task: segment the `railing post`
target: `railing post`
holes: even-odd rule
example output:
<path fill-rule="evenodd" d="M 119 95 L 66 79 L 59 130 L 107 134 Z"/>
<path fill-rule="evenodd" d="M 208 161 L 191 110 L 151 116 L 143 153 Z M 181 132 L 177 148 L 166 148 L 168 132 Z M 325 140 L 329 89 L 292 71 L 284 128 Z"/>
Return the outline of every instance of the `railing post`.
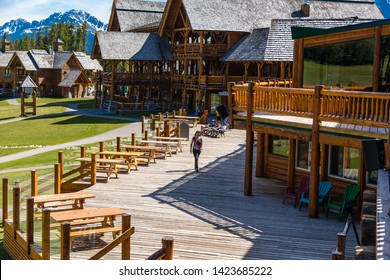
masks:
<path fill-rule="evenodd" d="M 20 228 L 20 186 L 20 182 L 16 180 L 15 185 L 13 188 L 13 225 L 14 233 L 14 237 L 15 239 Z"/>
<path fill-rule="evenodd" d="M 156 130 L 156 136 L 159 137 L 161 133 L 160 131 L 160 127 L 157 127 Z"/>
<path fill-rule="evenodd" d="M 337 251 L 341 253 L 341 259 L 344 260 L 345 258 L 345 252 L 346 238 L 346 234 L 344 233 L 338 233 L 337 250 Z"/>
<path fill-rule="evenodd" d="M 229 82 L 228 85 L 228 99 L 229 117 L 229 127 L 232 128 L 233 128 L 234 123 L 233 120 L 234 111 L 233 113 L 233 86 L 236 84 L 233 82 Z"/>
<path fill-rule="evenodd" d="M 27 197 L 26 202 L 26 227 L 27 251 L 29 255 L 30 253 L 30 249 L 34 242 L 34 198 L 30 197 Z"/>
<path fill-rule="evenodd" d="M 60 165 L 60 169 L 61 169 L 60 171 L 62 175 L 64 172 L 64 153 L 65 152 L 61 151 L 59 152 L 58 153 L 58 162 Z"/>
<path fill-rule="evenodd" d="M 104 152 L 104 141 L 100 141 L 99 144 L 99 150 L 100 154 L 102 152 Z M 102 157 L 101 155 L 100 157 Z"/>
<path fill-rule="evenodd" d="M 55 163 L 57 164 L 54 164 L 54 193 L 56 194 L 60 194 L 61 192 L 62 177 L 61 168 L 59 163 Z"/>
<path fill-rule="evenodd" d="M 142 116 L 142 120 L 141 127 L 142 132 L 140 133 L 144 133 L 145 129 L 145 124 L 146 120 L 145 116 Z"/>
<path fill-rule="evenodd" d="M 130 260 L 130 247 L 131 241 L 130 243 L 131 237 L 130 235 L 129 238 L 125 239 L 122 243 L 121 258 L 123 260 Z M 122 233 L 131 228 L 131 215 L 127 214 L 123 214 L 122 217 Z"/>
<path fill-rule="evenodd" d="M 149 138 L 148 132 L 149 131 L 145 130 L 144 135 L 144 140 L 148 140 Z"/>
<path fill-rule="evenodd" d="M 321 92 L 324 86 L 316 86 L 315 89 L 312 102 L 313 119 L 312 130 L 312 142 L 310 174 L 309 202 L 309 210 L 308 208 L 310 218 L 316 218 L 318 215 L 318 192 L 320 164 L 320 142 L 319 144 L 320 122 L 319 117 L 321 110 Z"/>
<path fill-rule="evenodd" d="M 165 260 L 173 260 L 173 255 L 174 239 L 171 237 L 164 237 L 162 240 L 162 245 L 165 250 Z"/>
<path fill-rule="evenodd" d="M 60 222 L 61 228 L 61 250 L 60 248 L 61 254 L 61 260 L 70 260 L 70 249 L 71 245 L 70 236 L 70 223 L 66 222 L 62 222 L 61 224 Z"/>
<path fill-rule="evenodd" d="M 95 185 L 97 180 L 96 177 L 97 162 L 96 159 L 97 158 L 96 153 L 92 153 L 91 156 L 91 184 L 94 185 Z"/>
<path fill-rule="evenodd" d="M 136 135 L 137 134 L 133 133 L 131 135 L 131 145 L 136 145 Z"/>
<path fill-rule="evenodd" d="M 164 136 L 166 137 L 170 137 L 170 125 L 169 124 L 165 124 L 164 129 Z"/>
<path fill-rule="evenodd" d="M 180 137 L 181 132 L 180 129 L 180 122 L 177 122 L 176 125 L 176 137 Z"/>
<path fill-rule="evenodd" d="M 31 171 L 31 196 L 37 196 L 38 194 L 38 173 L 35 169 Z"/>
<path fill-rule="evenodd" d="M 251 196 L 252 194 L 252 182 L 253 156 L 254 134 L 252 130 L 252 126 L 253 104 L 253 97 L 254 93 L 253 91 L 254 83 L 249 81 L 247 91 L 247 106 L 246 129 L 246 144 L 245 167 L 244 191 L 244 195 Z"/>
<path fill-rule="evenodd" d="M 80 157 L 85 157 L 86 155 L 86 147 L 85 146 L 81 146 L 80 149 Z"/>
<path fill-rule="evenodd" d="M 116 149 L 119 153 L 121 149 L 121 137 L 120 136 L 116 138 Z"/>
<path fill-rule="evenodd" d="M 4 223 L 8 218 L 9 213 L 8 210 L 8 193 L 9 183 L 9 179 L 5 177 L 5 178 L 2 179 L 2 224 L 4 228 L 5 223 Z"/>
<path fill-rule="evenodd" d="M 42 259 L 45 260 L 49 260 L 50 258 L 50 210 L 48 209 L 43 209 L 42 212 Z"/>

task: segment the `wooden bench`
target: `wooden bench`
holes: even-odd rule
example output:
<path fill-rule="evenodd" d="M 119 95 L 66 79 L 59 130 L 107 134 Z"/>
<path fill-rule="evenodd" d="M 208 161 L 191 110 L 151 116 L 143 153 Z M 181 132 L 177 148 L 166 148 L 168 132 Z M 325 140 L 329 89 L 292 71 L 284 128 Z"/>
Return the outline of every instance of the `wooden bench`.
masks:
<path fill-rule="evenodd" d="M 112 159 L 98 158 L 96 160 L 97 164 L 96 173 L 101 173 L 106 174 L 107 178 L 106 177 L 107 183 L 110 179 L 112 174 L 115 174 L 116 178 L 118 178 L 118 170 L 117 165 L 123 163 L 123 160 Z M 92 159 L 87 157 L 83 157 L 81 158 L 77 158 L 76 161 L 85 162 L 91 162 Z M 90 169 L 85 169 L 85 171 L 90 171 Z"/>
<path fill-rule="evenodd" d="M 45 195 L 39 195 L 33 197 L 35 206 L 40 210 L 48 208 L 52 211 L 62 211 L 70 208 L 62 208 L 66 206 L 71 206 L 71 209 L 82 209 L 86 199 L 95 197 L 96 196 L 88 192 L 76 192 L 72 193 L 55 194 Z M 39 216 L 39 211 L 38 212 L 36 216 Z"/>
<path fill-rule="evenodd" d="M 149 146 L 143 145 L 145 146 L 139 145 L 122 145 L 122 148 L 126 149 L 127 152 L 140 152 L 144 153 L 136 158 L 139 159 L 137 158 L 143 159 L 147 159 L 147 164 L 149 165 L 152 159 L 154 163 L 156 162 L 157 154 L 157 153 L 160 149 L 159 147 Z M 165 153 L 164 156 L 165 158 Z"/>
<path fill-rule="evenodd" d="M 99 153 L 101 155 L 107 159 L 110 159 L 121 160 L 123 161 L 117 164 L 120 165 L 125 165 L 126 167 L 127 172 L 130 172 L 132 166 L 134 166 L 137 171 L 138 169 L 138 163 L 137 158 L 144 155 L 144 153 L 142 152 L 130 152 L 110 151 L 104 151 Z"/>
<path fill-rule="evenodd" d="M 84 229 L 79 229 L 71 230 L 70 234 L 71 248 L 74 247 L 74 238 L 76 237 L 89 235 L 94 236 L 98 234 L 102 234 L 110 232 L 112 232 L 113 236 L 113 240 L 114 239 L 121 233 L 122 229 L 122 227 L 118 226 L 109 226 L 107 227 L 90 228 Z M 57 233 L 57 236 L 61 238 L 61 232 Z"/>

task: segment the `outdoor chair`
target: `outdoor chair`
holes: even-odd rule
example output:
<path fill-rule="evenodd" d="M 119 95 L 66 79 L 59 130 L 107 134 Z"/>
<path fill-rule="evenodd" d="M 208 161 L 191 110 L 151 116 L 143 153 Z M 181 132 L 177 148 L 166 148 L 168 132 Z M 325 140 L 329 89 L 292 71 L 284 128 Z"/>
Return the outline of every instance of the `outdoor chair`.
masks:
<path fill-rule="evenodd" d="M 319 183 L 318 190 L 318 204 L 322 206 L 325 213 L 324 201 L 327 197 L 332 187 L 333 186 L 331 182 L 327 181 L 323 181 Z M 301 208 L 302 204 L 309 204 L 309 193 L 308 191 L 306 192 L 302 192 L 299 205 L 299 211 Z"/>
<path fill-rule="evenodd" d="M 352 208 L 358 197 L 360 192 L 360 188 L 356 185 L 347 185 L 345 189 L 344 194 L 345 195 L 341 196 L 330 195 L 328 200 L 327 205 L 326 217 L 328 217 L 329 212 L 333 212 L 337 214 L 338 214 L 338 219 L 341 220 L 343 216 L 346 212 L 352 212 Z"/>
<path fill-rule="evenodd" d="M 298 190 L 298 191 L 291 192 L 291 189 L 287 188 L 289 187 L 286 187 L 283 199 L 283 204 L 284 204 L 286 199 L 293 199 L 294 201 L 294 207 L 296 207 L 298 203 L 298 200 L 303 192 L 308 192 L 310 183 L 310 177 L 308 176 L 303 176 L 300 182 L 300 184 Z"/>

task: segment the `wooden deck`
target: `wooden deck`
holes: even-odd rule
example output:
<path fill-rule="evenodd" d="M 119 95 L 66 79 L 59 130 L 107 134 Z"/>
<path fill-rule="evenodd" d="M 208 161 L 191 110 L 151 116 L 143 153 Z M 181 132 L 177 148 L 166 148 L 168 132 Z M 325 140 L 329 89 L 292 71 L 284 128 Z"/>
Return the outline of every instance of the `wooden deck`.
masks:
<path fill-rule="evenodd" d="M 168 158 L 157 160 L 155 164 L 151 163 L 149 167 L 144 166 L 129 174 L 120 172 L 119 179 L 113 179 L 106 183 L 98 183 L 87 190 L 96 195 L 95 199 L 87 201 L 86 207 L 120 207 L 132 216 L 132 225 L 136 229 L 131 241 L 131 259 L 144 259 L 161 247 L 161 237 L 170 236 L 174 238 L 174 259 L 220 260 L 225 259 L 322 259 L 329 260 L 337 242 L 337 233 L 343 230 L 345 224 L 334 217 L 325 218 L 325 213 L 320 209 L 318 219 L 309 219 L 306 207 L 300 211 L 292 206 L 292 200 L 282 206 L 282 194 L 285 184 L 267 179 L 256 178 L 254 182 L 254 195 L 250 197 L 244 196 L 243 189 L 245 146 L 245 130 L 234 130 L 226 132 L 226 137 L 218 138 L 204 138 L 204 151 L 200 157 L 200 173 L 194 172 L 194 161 L 187 145 L 183 152 Z M 93 239 L 96 249 L 87 249 L 91 244 L 90 238 L 83 239 L 75 239 L 76 250 L 71 253 L 71 259 L 86 259 L 112 239 L 110 235 Z M 356 242 L 352 230 L 348 233 L 346 259 L 352 259 Z M 120 246 L 115 251 L 107 255 L 105 259 L 120 259 Z"/>

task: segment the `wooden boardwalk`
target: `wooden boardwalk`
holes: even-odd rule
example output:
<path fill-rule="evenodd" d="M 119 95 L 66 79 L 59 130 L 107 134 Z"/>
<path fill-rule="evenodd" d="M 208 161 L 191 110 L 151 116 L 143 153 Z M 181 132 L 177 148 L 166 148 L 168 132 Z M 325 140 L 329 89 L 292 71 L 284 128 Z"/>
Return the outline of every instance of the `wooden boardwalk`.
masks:
<path fill-rule="evenodd" d="M 282 196 L 285 184 L 272 180 L 256 178 L 253 185 L 253 196 L 248 197 L 243 195 L 244 162 L 245 154 L 245 131 L 239 130 L 227 131 L 226 136 L 218 139 L 204 137 L 204 150 L 200 158 L 200 173 L 193 172 L 194 162 L 188 146 L 184 146 L 184 152 L 159 160 L 148 167 L 139 165 L 139 171 L 131 171 L 130 174 L 120 173 L 119 178 L 97 184 L 87 189 L 97 197 L 87 201 L 86 207 L 120 207 L 132 216 L 132 224 L 136 229 L 131 241 L 131 259 L 143 259 L 161 247 L 161 238 L 168 235 L 174 238 L 174 259 L 220 260 L 251 259 L 320 259 L 329 260 L 337 242 L 337 233 L 343 230 L 345 224 L 334 217 L 325 218 L 325 214 L 320 209 L 318 219 L 309 219 L 306 207 L 300 211 L 292 206 L 291 200 L 282 205 Z M 108 235 L 92 240 L 96 249 L 86 249 L 92 244 L 89 238 L 75 240 L 76 248 L 71 254 L 71 259 L 86 259 L 112 238 Z M 356 243 L 352 229 L 347 238 L 347 259 L 353 259 L 353 250 Z M 119 246 L 117 250 L 107 255 L 105 259 L 120 259 Z"/>

